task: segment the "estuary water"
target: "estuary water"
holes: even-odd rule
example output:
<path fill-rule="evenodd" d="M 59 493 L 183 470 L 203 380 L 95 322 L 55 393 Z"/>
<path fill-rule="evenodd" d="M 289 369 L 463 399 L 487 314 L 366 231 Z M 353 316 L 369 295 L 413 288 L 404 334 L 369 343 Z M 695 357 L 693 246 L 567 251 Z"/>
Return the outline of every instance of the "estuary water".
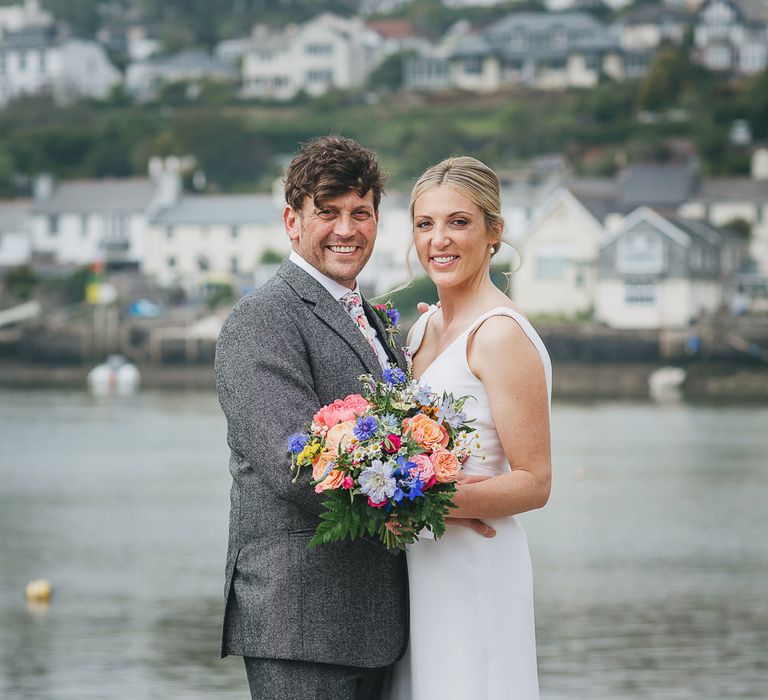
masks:
<path fill-rule="evenodd" d="M 229 480 L 224 422 L 213 393 L 145 393 L 119 400 L 98 400 L 76 391 L 0 391 L 0 697 L 15 700 L 244 699 L 248 697 L 241 659 L 218 659 L 228 512 Z M 535 576 L 538 651 L 543 700 L 712 700 L 768 698 L 768 407 L 730 407 L 617 403 L 555 404 L 553 408 L 554 488 L 547 508 L 521 517 L 529 536 Z M 49 578 L 55 589 L 50 606 L 29 606 L 24 599 L 24 586 L 33 578 Z"/>

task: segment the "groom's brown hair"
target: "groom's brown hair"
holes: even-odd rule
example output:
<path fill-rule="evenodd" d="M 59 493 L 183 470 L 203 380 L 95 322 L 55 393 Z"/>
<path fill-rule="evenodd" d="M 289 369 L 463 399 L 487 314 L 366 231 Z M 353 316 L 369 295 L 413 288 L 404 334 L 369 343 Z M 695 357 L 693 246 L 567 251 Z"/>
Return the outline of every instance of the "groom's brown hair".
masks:
<path fill-rule="evenodd" d="M 320 207 L 328 199 L 354 191 L 362 197 L 372 190 L 374 207 L 377 212 L 384 188 L 385 177 L 375 153 L 352 139 L 339 136 L 326 136 L 302 144 L 298 153 L 287 169 L 285 181 L 285 196 L 287 204 L 296 212 L 301 212 L 305 196 L 310 197 L 316 206 Z"/>

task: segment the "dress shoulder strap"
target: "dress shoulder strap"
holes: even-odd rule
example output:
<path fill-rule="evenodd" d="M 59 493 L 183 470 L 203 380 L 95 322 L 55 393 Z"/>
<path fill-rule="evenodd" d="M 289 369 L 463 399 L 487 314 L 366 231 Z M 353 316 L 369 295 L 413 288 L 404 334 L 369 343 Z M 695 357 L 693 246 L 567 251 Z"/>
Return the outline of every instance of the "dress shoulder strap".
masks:
<path fill-rule="evenodd" d="M 549 354 L 541 338 L 528 319 L 518 311 L 506 306 L 500 306 L 492 309 L 485 313 L 472 324 L 466 332 L 467 341 L 474 334 L 484 321 L 491 317 L 503 315 L 514 319 L 526 335 L 540 356 L 542 361 L 549 395 L 551 398 L 552 384 L 552 366 Z"/>
<path fill-rule="evenodd" d="M 418 351 L 423 340 L 429 320 L 438 309 L 437 305 L 430 305 L 428 310 L 419 317 L 412 327 L 410 341 L 408 345 L 411 353 L 414 354 Z"/>

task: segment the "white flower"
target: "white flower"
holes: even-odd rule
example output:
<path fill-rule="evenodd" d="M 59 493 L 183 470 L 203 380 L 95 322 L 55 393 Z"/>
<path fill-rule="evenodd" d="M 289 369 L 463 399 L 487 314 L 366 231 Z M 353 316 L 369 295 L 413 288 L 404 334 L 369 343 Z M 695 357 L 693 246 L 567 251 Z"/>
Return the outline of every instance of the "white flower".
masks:
<path fill-rule="evenodd" d="M 374 460 L 369 467 L 365 469 L 360 473 L 359 480 L 360 490 L 364 493 L 375 503 L 382 503 L 393 496 L 396 488 L 396 480 L 393 476 L 393 465 L 389 462 L 385 463 L 379 460 Z"/>

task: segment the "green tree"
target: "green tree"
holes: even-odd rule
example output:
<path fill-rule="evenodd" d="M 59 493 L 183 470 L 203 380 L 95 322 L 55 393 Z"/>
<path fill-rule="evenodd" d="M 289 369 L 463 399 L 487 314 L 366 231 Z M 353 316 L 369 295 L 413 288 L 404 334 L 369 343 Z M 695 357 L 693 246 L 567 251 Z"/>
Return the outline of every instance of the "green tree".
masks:
<path fill-rule="evenodd" d="M 4 283 L 8 293 L 20 301 L 28 301 L 32 296 L 39 283 L 39 278 L 30 265 L 24 265 L 12 268 L 6 273 Z"/>
<path fill-rule="evenodd" d="M 690 76 L 690 60 L 685 50 L 677 46 L 667 46 L 658 51 L 652 62 L 648 73 L 640 82 L 637 99 L 639 108 L 644 110 L 657 111 L 675 106 L 679 101 L 687 80 Z"/>
<path fill-rule="evenodd" d="M 753 78 L 745 91 L 745 95 L 744 99 L 749 117 L 754 137 L 760 139 L 768 138 L 768 67 L 763 72 Z"/>

